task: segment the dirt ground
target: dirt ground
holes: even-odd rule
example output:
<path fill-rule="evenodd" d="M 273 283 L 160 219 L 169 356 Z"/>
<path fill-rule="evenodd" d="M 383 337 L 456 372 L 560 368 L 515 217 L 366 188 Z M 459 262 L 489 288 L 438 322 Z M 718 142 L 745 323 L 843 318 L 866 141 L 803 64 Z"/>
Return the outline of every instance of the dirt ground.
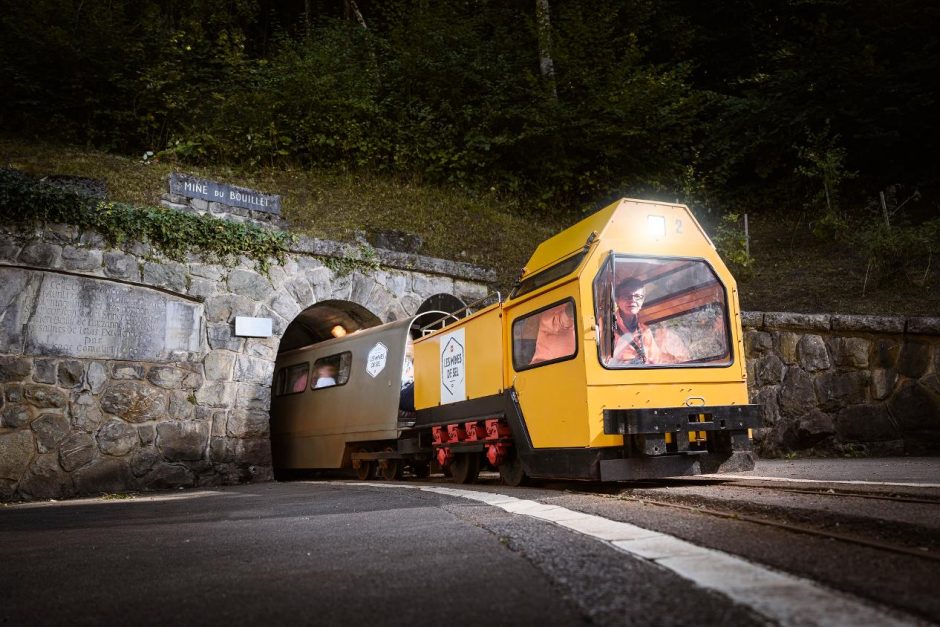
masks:
<path fill-rule="evenodd" d="M 751 254 L 756 260 L 751 274 L 736 272 L 742 308 L 747 311 L 789 311 L 793 312 L 917 316 L 940 316 L 940 258 L 934 258 L 910 268 L 886 268 L 880 272 L 870 271 L 866 285 L 867 258 L 848 246 L 832 241 L 824 241 L 814 236 L 805 222 L 757 217 L 750 219 Z"/>

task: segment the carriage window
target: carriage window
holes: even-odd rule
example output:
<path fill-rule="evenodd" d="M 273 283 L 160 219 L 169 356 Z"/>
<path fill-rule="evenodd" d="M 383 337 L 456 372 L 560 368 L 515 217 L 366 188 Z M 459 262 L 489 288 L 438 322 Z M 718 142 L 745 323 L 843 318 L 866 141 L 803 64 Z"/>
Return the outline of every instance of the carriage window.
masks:
<path fill-rule="evenodd" d="M 280 396 L 302 392 L 306 389 L 307 385 L 309 370 L 309 363 L 303 363 L 283 368 L 279 371 L 275 388 L 276 395 Z"/>
<path fill-rule="evenodd" d="M 314 363 L 314 370 L 311 382 L 311 388 L 316 389 L 343 385 L 348 381 L 352 358 L 351 352 L 346 352 L 321 358 Z"/>
<path fill-rule="evenodd" d="M 568 300 L 539 310 L 514 321 L 512 326 L 513 348 L 513 365 L 516 371 L 573 358 L 577 351 L 575 328 L 575 308 L 573 298 Z"/>
<path fill-rule="evenodd" d="M 710 266 L 702 260 L 639 258 L 611 254 L 594 281 L 595 312 L 598 328 L 599 360 L 607 368 L 629 368 L 657 366 L 727 365 L 731 363 L 730 337 L 725 290 Z"/>

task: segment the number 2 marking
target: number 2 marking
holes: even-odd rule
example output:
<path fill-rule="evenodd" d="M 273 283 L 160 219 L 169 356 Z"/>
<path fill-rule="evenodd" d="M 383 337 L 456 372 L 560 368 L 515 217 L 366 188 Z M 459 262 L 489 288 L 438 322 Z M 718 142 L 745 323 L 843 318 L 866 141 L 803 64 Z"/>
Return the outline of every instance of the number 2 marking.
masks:
<path fill-rule="evenodd" d="M 675 222 L 675 230 L 677 234 L 682 234 L 683 232 L 682 228 L 683 230 L 682 220 L 680 219 L 676 219 Z"/>

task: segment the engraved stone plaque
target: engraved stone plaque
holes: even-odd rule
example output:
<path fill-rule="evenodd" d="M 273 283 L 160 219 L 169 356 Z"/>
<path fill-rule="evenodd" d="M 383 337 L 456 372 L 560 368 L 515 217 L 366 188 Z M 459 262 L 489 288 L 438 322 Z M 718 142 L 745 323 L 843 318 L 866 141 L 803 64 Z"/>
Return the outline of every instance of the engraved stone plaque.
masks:
<path fill-rule="evenodd" d="M 197 353 L 201 351 L 203 306 L 154 290 L 100 279 L 46 272 L 5 268 L 0 270 L 0 283 L 7 282 L 25 285 L 18 297 L 1 303 L 1 316 L 20 322 L 0 339 L 4 344 L 24 341 L 21 348 L 14 345 L 0 348 L 0 352 L 23 352 L 27 354 L 127 360 L 166 361 L 179 359 L 179 352 Z"/>

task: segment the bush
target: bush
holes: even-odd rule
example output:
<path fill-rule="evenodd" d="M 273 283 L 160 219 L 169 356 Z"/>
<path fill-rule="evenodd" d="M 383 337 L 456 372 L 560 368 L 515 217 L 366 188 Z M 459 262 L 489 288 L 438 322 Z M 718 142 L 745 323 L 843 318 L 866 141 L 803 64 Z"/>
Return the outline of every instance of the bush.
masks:
<path fill-rule="evenodd" d="M 750 254 L 746 235 L 741 220 L 741 216 L 736 213 L 726 213 L 722 217 L 713 237 L 713 242 L 722 258 L 731 266 L 735 273 L 743 278 L 748 276 L 752 273 L 754 260 Z"/>
<path fill-rule="evenodd" d="M 938 260 L 933 260 L 933 254 L 940 253 L 940 219 L 933 219 L 916 226 L 908 225 L 895 225 L 889 226 L 882 221 L 873 222 L 863 227 L 848 240 L 867 258 L 866 280 L 863 289 L 863 294 L 869 285 L 876 286 L 888 280 L 894 281 L 901 280 L 909 284 L 920 286 L 927 285 L 931 266 Z"/>

